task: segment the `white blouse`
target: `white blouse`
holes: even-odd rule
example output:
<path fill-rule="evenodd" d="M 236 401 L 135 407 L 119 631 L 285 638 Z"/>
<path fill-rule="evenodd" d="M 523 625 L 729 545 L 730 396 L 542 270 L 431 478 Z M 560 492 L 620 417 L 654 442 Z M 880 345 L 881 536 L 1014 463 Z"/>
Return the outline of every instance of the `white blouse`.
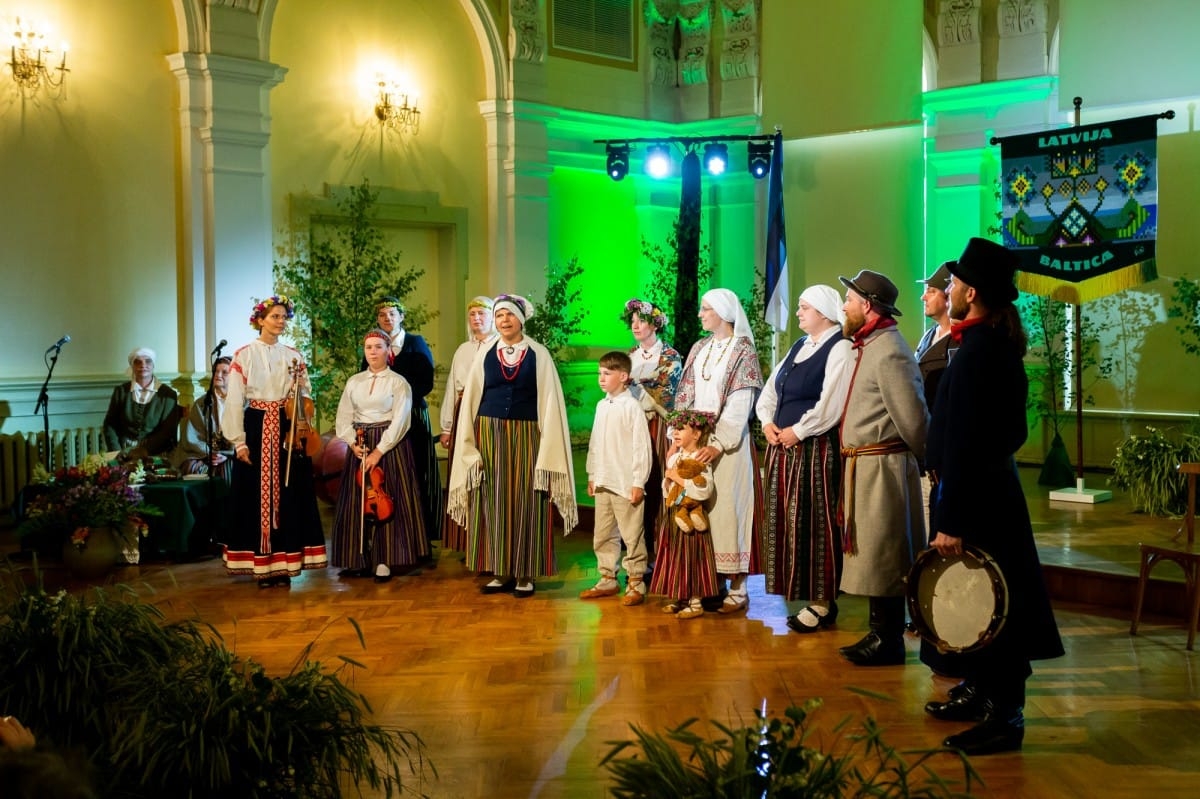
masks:
<path fill-rule="evenodd" d="M 228 383 L 226 402 L 221 417 L 221 428 L 229 441 L 236 446 L 245 444 L 244 412 L 247 401 L 254 400 L 278 402 L 286 398 L 294 382 L 290 369 L 293 364 L 303 367 L 305 363 L 303 355 L 297 350 L 281 343 L 269 344 L 257 339 L 236 350 L 233 357 Z M 301 395 L 309 395 L 311 389 L 307 371 L 302 369 L 299 381 Z"/>
<path fill-rule="evenodd" d="M 390 421 L 376 448 L 385 453 L 396 446 L 409 431 L 412 407 L 412 392 L 409 384 L 402 376 L 388 368 L 376 373 L 366 370 L 353 375 L 348 379 L 337 409 L 335 427 L 336 436 L 348 444 L 354 444 L 357 440 L 354 424 L 373 424 Z"/>
<path fill-rule="evenodd" d="M 454 402 L 462 391 L 474 359 L 480 351 L 491 347 L 499 336 L 494 332 L 481 341 L 473 337 L 459 345 L 453 356 L 441 405 L 439 417 L 442 433 L 449 433 L 453 423 Z"/>

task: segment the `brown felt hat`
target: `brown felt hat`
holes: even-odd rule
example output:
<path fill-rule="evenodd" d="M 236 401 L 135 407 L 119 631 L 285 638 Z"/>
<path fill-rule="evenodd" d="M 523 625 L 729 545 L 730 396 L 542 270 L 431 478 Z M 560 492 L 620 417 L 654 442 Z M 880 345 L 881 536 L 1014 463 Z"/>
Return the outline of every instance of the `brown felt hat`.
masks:
<path fill-rule="evenodd" d="M 864 268 L 852 279 L 839 275 L 839 279 L 847 288 L 851 289 L 872 303 L 876 310 L 886 315 L 895 317 L 902 315 L 895 305 L 898 295 L 898 290 L 894 283 L 884 275 Z"/>

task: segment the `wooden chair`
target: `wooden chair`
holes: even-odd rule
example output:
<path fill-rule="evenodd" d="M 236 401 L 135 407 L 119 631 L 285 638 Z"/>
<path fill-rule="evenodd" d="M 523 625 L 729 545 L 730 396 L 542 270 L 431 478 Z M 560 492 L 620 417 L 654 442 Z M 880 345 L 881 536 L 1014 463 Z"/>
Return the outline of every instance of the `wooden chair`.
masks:
<path fill-rule="evenodd" d="M 1130 629 L 1131 636 L 1136 634 L 1143 606 L 1145 591 L 1149 574 L 1155 564 L 1163 560 L 1177 563 L 1184 571 L 1188 609 L 1188 627 L 1187 650 L 1193 650 L 1200 610 L 1200 552 L 1195 545 L 1196 500 L 1197 478 L 1200 473 L 1200 462 L 1179 464 L 1178 472 L 1187 476 L 1187 508 L 1182 533 L 1186 533 L 1186 541 L 1183 545 L 1139 543 L 1140 568 L 1135 607 Z"/>

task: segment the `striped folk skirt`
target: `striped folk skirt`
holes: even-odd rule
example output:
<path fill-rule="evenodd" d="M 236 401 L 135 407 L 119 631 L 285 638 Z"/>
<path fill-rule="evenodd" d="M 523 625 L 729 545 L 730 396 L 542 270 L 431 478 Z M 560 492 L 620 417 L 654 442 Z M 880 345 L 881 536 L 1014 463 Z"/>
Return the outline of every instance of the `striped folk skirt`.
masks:
<path fill-rule="evenodd" d="M 383 488 L 390 498 L 394 509 L 392 517 L 381 524 L 361 514 L 363 503 L 359 474 L 359 459 L 348 448 L 336 508 L 332 538 L 332 565 L 339 568 L 360 569 L 378 565 L 399 566 L 412 565 L 430 553 L 422 504 L 421 489 L 416 477 L 415 460 L 410 439 L 407 435 L 396 446 L 385 454 L 379 464 L 384 473 Z M 365 445 L 370 448 L 376 445 L 388 427 L 387 422 L 374 425 L 355 425 L 355 429 L 363 429 Z"/>
<path fill-rule="evenodd" d="M 720 590 L 712 538 L 708 531 L 683 532 L 675 523 L 673 515 L 665 510 L 658 515 L 656 558 L 649 588 L 651 594 L 664 596 L 672 600 L 716 596 Z"/>
<path fill-rule="evenodd" d="M 479 416 L 475 423 L 475 435 L 484 473 L 480 485 L 470 493 L 466 562 L 470 570 L 490 572 L 499 577 L 531 578 L 556 574 L 554 543 L 552 535 L 549 492 L 534 490 L 535 463 L 540 441 L 540 430 L 536 421 L 521 421 Z"/>
<path fill-rule="evenodd" d="M 836 598 L 842 562 L 841 531 L 837 518 L 842 470 L 837 428 L 806 439 L 791 449 L 769 444 L 767 451 L 765 486 L 765 527 L 760 550 L 767 593 L 782 595 L 786 600 L 806 600 L 831 601 Z"/>
<path fill-rule="evenodd" d="M 247 407 L 244 413 L 246 440 L 252 465 L 234 459 L 232 467 L 231 525 L 225 536 L 224 563 L 229 574 L 248 574 L 259 580 L 284 576 L 296 576 L 304 569 L 326 568 L 327 564 L 325 540 L 316 501 L 312 459 L 300 452 L 295 453 L 286 487 L 288 456 L 282 445 L 288 431 L 288 423 L 281 404 L 268 408 Z"/>
<path fill-rule="evenodd" d="M 455 522 L 447 513 L 443 512 L 442 517 L 441 535 L 443 548 L 462 551 L 466 549 L 467 543 L 467 532 L 465 528 Z M 448 449 L 447 463 L 452 465 L 454 461 L 454 445 L 459 423 L 459 412 L 461 404 L 461 392 L 455 397 L 452 426 L 450 432 L 450 443 Z M 449 484 L 449 474 L 447 480 Z"/>

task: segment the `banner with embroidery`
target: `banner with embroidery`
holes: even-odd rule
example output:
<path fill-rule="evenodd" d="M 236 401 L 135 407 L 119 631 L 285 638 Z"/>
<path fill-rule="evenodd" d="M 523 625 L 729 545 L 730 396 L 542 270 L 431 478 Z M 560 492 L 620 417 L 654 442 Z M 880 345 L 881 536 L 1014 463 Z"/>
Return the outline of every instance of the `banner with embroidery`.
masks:
<path fill-rule="evenodd" d="M 1018 286 L 1021 290 L 1071 303 L 1082 303 L 1156 279 L 1155 248 L 1157 228 L 1156 115 L 998 139 L 1001 148 L 1002 242 L 1019 255 Z"/>

